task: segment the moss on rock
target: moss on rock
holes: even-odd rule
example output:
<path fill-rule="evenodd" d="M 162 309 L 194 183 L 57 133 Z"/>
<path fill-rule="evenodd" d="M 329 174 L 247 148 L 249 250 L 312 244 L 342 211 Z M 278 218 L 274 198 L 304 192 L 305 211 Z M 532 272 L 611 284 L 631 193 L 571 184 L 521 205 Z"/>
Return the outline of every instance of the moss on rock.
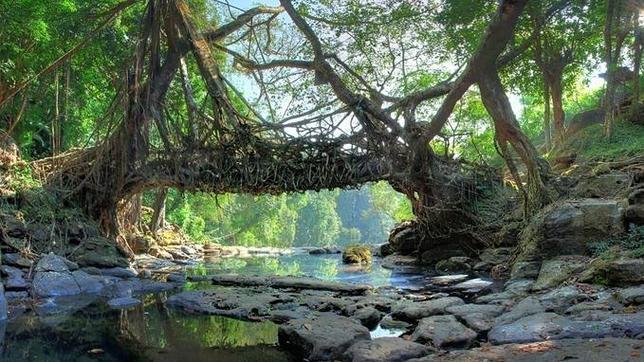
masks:
<path fill-rule="evenodd" d="M 370 264 L 372 260 L 372 255 L 371 248 L 367 246 L 361 245 L 356 246 L 351 246 L 347 248 L 343 251 L 342 256 L 343 263 L 350 264 Z"/>

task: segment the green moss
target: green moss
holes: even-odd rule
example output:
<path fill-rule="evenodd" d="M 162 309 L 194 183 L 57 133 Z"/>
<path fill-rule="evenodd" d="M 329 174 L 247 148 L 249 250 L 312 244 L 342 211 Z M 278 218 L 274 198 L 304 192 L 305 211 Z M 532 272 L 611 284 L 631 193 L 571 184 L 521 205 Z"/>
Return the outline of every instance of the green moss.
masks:
<path fill-rule="evenodd" d="M 342 259 L 344 263 L 349 264 L 359 264 L 361 263 L 366 264 L 370 264 L 372 260 L 372 255 L 370 247 L 361 245 L 347 247 L 342 254 Z"/>
<path fill-rule="evenodd" d="M 608 140 L 604 135 L 603 126 L 598 124 L 586 128 L 574 135 L 551 153 L 548 157 L 554 159 L 560 155 L 575 154 L 578 161 L 594 161 L 607 160 L 605 161 L 624 159 L 635 156 L 640 155 L 644 147 L 644 127 L 630 122 L 618 121 L 615 125 L 613 136 Z M 602 173 L 603 169 L 596 169 L 598 174 Z"/>

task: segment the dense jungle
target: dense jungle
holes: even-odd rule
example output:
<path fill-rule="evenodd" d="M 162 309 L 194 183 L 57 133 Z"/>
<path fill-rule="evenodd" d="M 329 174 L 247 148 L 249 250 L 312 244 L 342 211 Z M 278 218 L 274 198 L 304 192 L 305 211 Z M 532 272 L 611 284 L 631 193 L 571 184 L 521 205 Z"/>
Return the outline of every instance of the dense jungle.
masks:
<path fill-rule="evenodd" d="M 642 361 L 644 345 L 644 107 L 641 94 L 644 2 L 637 0 L 0 0 L 0 360 L 15 361 L 410 361 Z"/>

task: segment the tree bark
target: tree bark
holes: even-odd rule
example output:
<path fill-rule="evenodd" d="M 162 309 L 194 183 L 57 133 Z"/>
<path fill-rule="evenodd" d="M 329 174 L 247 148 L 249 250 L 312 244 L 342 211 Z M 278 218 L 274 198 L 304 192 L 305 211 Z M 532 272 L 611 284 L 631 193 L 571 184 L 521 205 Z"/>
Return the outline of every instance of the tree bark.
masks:
<path fill-rule="evenodd" d="M 502 85 L 499 75 L 493 68 L 486 72 L 482 72 L 478 82 L 482 100 L 486 109 L 494 121 L 497 139 L 501 147 L 505 147 L 504 143 L 509 142 L 517 153 L 526 167 L 526 188 L 524 192 L 524 214 L 528 216 L 534 213 L 550 201 L 541 176 L 546 172 L 545 165 L 539 157 L 536 150 L 527 137 L 521 130 Z M 518 179 L 520 189 L 524 187 Z"/>
<path fill-rule="evenodd" d="M 639 14 L 636 7 L 633 18 L 633 23 L 635 39 L 633 45 L 633 76 L 632 80 L 633 98 L 631 109 L 631 119 L 636 122 L 639 119 L 640 95 L 640 72 L 642 56 L 642 49 L 644 40 L 643 37 L 643 31 L 639 24 Z"/>
<path fill-rule="evenodd" d="M 562 94 L 562 69 L 558 68 L 552 70 L 547 77 L 549 80 L 549 86 L 552 100 L 554 127 L 554 136 L 555 144 L 560 144 L 564 141 L 565 135 L 565 114 L 563 109 Z"/>
<path fill-rule="evenodd" d="M 544 134 L 546 151 L 549 151 L 552 147 L 551 121 L 550 96 L 550 89 L 544 76 L 543 97 L 544 95 L 544 125 L 543 123 L 544 130 Z"/>
<path fill-rule="evenodd" d="M 607 138 L 611 137 L 613 132 L 615 113 L 614 97 L 615 89 L 615 68 L 617 67 L 619 52 L 613 52 L 613 36 L 615 23 L 619 23 L 619 13 L 618 9 L 620 0 L 607 0 L 606 21 L 604 31 L 604 38 L 606 70 L 606 88 L 604 100 L 604 110 L 605 114 L 604 121 L 604 133 Z"/>
<path fill-rule="evenodd" d="M 157 192 L 153 206 L 154 213 L 153 213 L 150 225 L 150 232 L 155 233 L 159 230 L 165 227 L 166 202 L 168 189 L 164 188 Z"/>

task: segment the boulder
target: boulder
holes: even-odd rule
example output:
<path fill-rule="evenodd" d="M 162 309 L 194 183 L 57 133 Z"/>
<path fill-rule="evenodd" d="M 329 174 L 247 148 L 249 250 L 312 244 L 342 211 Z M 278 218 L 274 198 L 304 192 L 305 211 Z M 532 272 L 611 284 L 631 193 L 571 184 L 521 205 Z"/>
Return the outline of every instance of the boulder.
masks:
<path fill-rule="evenodd" d="M 104 287 L 103 283 L 101 283 L 100 279 L 85 272 L 80 270 L 76 270 L 71 273 L 80 290 L 80 293 L 91 294 L 99 293 Z"/>
<path fill-rule="evenodd" d="M 629 187 L 631 183 L 631 178 L 629 174 L 620 172 L 614 172 L 595 176 L 582 178 L 573 191 L 573 195 L 576 197 L 585 198 L 620 198 L 625 196 L 625 192 Z"/>
<path fill-rule="evenodd" d="M 7 253 L 2 255 L 2 262 L 3 264 L 20 268 L 30 268 L 33 264 L 33 260 L 24 257 L 19 253 Z"/>
<path fill-rule="evenodd" d="M 615 286 L 639 285 L 644 283 L 644 259 L 640 258 L 625 258 L 624 257 L 611 260 L 605 260 L 600 258 L 596 259 L 591 263 L 589 268 L 580 274 L 579 279 L 580 282 L 585 282 Z"/>
<path fill-rule="evenodd" d="M 406 255 L 410 254 L 418 250 L 418 248 L 420 241 L 416 229 L 416 223 L 412 221 L 405 221 L 396 225 L 390 232 L 388 241 L 392 249 L 399 253 Z"/>
<path fill-rule="evenodd" d="M 421 320 L 411 336 L 412 341 L 423 343 L 429 343 L 438 348 L 468 348 L 477 337 L 477 333 L 462 324 L 452 315 L 439 315 L 425 318 Z"/>
<path fill-rule="evenodd" d="M 473 304 L 464 304 L 466 305 L 455 306 L 446 308 L 446 312 L 452 314 L 465 323 L 465 325 L 478 333 L 484 333 L 490 330 L 494 326 L 495 318 L 503 312 L 505 308 L 499 305 Z"/>
<path fill-rule="evenodd" d="M 623 337 L 634 338 L 644 333 L 644 312 L 629 314 L 612 314 L 608 312 L 598 311 L 583 318 L 572 319 L 553 313 L 539 313 L 528 316 L 511 323 L 494 327 L 488 334 L 488 340 L 493 344 L 521 343 L 574 338 L 592 338 Z"/>
<path fill-rule="evenodd" d="M 639 204 L 637 205 L 631 205 L 627 207 L 624 213 L 624 218 L 627 223 L 639 226 L 644 225 L 644 204 Z"/>
<path fill-rule="evenodd" d="M 74 259 L 79 265 L 86 266 L 93 266 L 101 268 L 124 267 L 129 267 L 129 260 L 122 254 L 116 246 L 115 242 L 103 237 L 92 237 L 85 240 L 76 251 L 74 254 Z"/>
<path fill-rule="evenodd" d="M 372 255 L 371 248 L 367 246 L 350 246 L 345 249 L 342 253 L 342 259 L 343 263 L 348 264 L 370 264 L 372 260 Z"/>
<path fill-rule="evenodd" d="M 4 288 L 1 282 L 0 284 L 0 322 L 6 320 L 8 317 L 8 312 L 7 301 L 5 297 Z"/>
<path fill-rule="evenodd" d="M 351 346 L 361 340 L 370 340 L 369 330 L 352 319 L 334 315 L 322 315 L 315 317 L 291 320 L 279 326 L 278 337 L 280 346 L 297 353 L 300 357 L 313 361 L 332 361 L 341 359 L 343 354 Z"/>
<path fill-rule="evenodd" d="M 134 253 L 137 254 L 148 253 L 151 248 L 157 243 L 154 238 L 148 235 L 134 235 L 128 238 L 128 244 Z"/>
<path fill-rule="evenodd" d="M 480 253 L 479 258 L 482 262 L 485 262 L 494 265 L 507 263 L 510 259 L 514 248 L 508 247 L 503 247 L 499 248 L 489 248 L 485 249 Z"/>
<path fill-rule="evenodd" d="M 442 260 L 436 263 L 435 268 L 437 272 L 452 272 L 450 273 L 459 272 L 467 272 L 471 270 L 472 259 L 467 257 L 458 256 L 454 257 L 451 257 L 445 260 Z"/>
<path fill-rule="evenodd" d="M 534 290 L 542 290 L 555 287 L 568 279 L 575 274 L 583 270 L 588 265 L 590 258 L 583 256 L 560 256 L 547 260 L 542 263 L 537 280 L 533 287 Z"/>
<path fill-rule="evenodd" d="M 37 264 L 35 268 L 35 272 L 65 272 L 78 269 L 78 265 L 60 256 L 50 253 L 41 258 Z"/>
<path fill-rule="evenodd" d="M 68 271 L 58 272 L 60 271 L 42 271 L 36 273 L 33 282 L 33 295 L 40 297 L 69 296 L 81 294 L 81 289 L 71 273 Z"/>
<path fill-rule="evenodd" d="M 357 362 L 380 362 L 384 361 L 393 362 L 403 362 L 413 358 L 418 358 L 429 354 L 432 351 L 427 347 L 421 344 L 405 340 L 401 338 L 393 337 L 385 337 L 372 340 L 365 340 L 359 341 L 352 345 L 344 354 L 344 359 L 348 361 Z"/>
<path fill-rule="evenodd" d="M 571 200 L 555 203 L 546 207 L 533 218 L 523 233 L 518 247 L 519 253 L 512 271 L 512 278 L 526 277 L 527 275 L 518 276 L 518 267 L 526 267 L 521 263 L 540 262 L 561 255 L 586 255 L 588 251 L 588 242 L 599 239 L 613 237 L 624 231 L 621 203 L 615 200 L 593 199 L 581 199 L 579 200 Z"/>
<path fill-rule="evenodd" d="M 442 314 L 444 314 L 447 308 L 451 306 L 461 305 L 464 304 L 463 299 L 456 297 L 446 297 L 420 302 L 403 302 L 393 307 L 392 312 L 392 316 L 396 319 L 413 322 L 425 317 Z"/>
<path fill-rule="evenodd" d="M 516 262 L 512 267 L 510 274 L 510 279 L 514 280 L 529 279 L 537 278 L 539 274 L 541 267 L 541 262 L 537 261 L 527 261 L 523 262 Z"/>
<path fill-rule="evenodd" d="M 621 303 L 626 305 L 630 305 L 634 304 L 637 305 L 644 304 L 644 285 L 641 286 L 622 289 L 617 291 L 615 294 L 616 299 Z"/>
<path fill-rule="evenodd" d="M 7 278 L 5 282 L 5 286 L 6 290 L 15 291 L 19 291 L 27 289 L 29 285 L 25 279 L 22 270 L 17 268 L 5 265 L 2 265 L 0 268 L 3 274 L 7 276 Z"/>
<path fill-rule="evenodd" d="M 364 307 L 366 308 L 357 309 L 352 316 L 352 318 L 357 320 L 364 326 L 372 330 L 377 327 L 379 323 L 383 316 L 383 313 L 373 307 Z"/>
<path fill-rule="evenodd" d="M 502 325 L 512 323 L 527 316 L 539 313 L 545 312 L 545 308 L 537 298 L 533 296 L 529 296 L 522 300 L 508 312 L 497 317 L 495 321 L 495 325 Z"/>

